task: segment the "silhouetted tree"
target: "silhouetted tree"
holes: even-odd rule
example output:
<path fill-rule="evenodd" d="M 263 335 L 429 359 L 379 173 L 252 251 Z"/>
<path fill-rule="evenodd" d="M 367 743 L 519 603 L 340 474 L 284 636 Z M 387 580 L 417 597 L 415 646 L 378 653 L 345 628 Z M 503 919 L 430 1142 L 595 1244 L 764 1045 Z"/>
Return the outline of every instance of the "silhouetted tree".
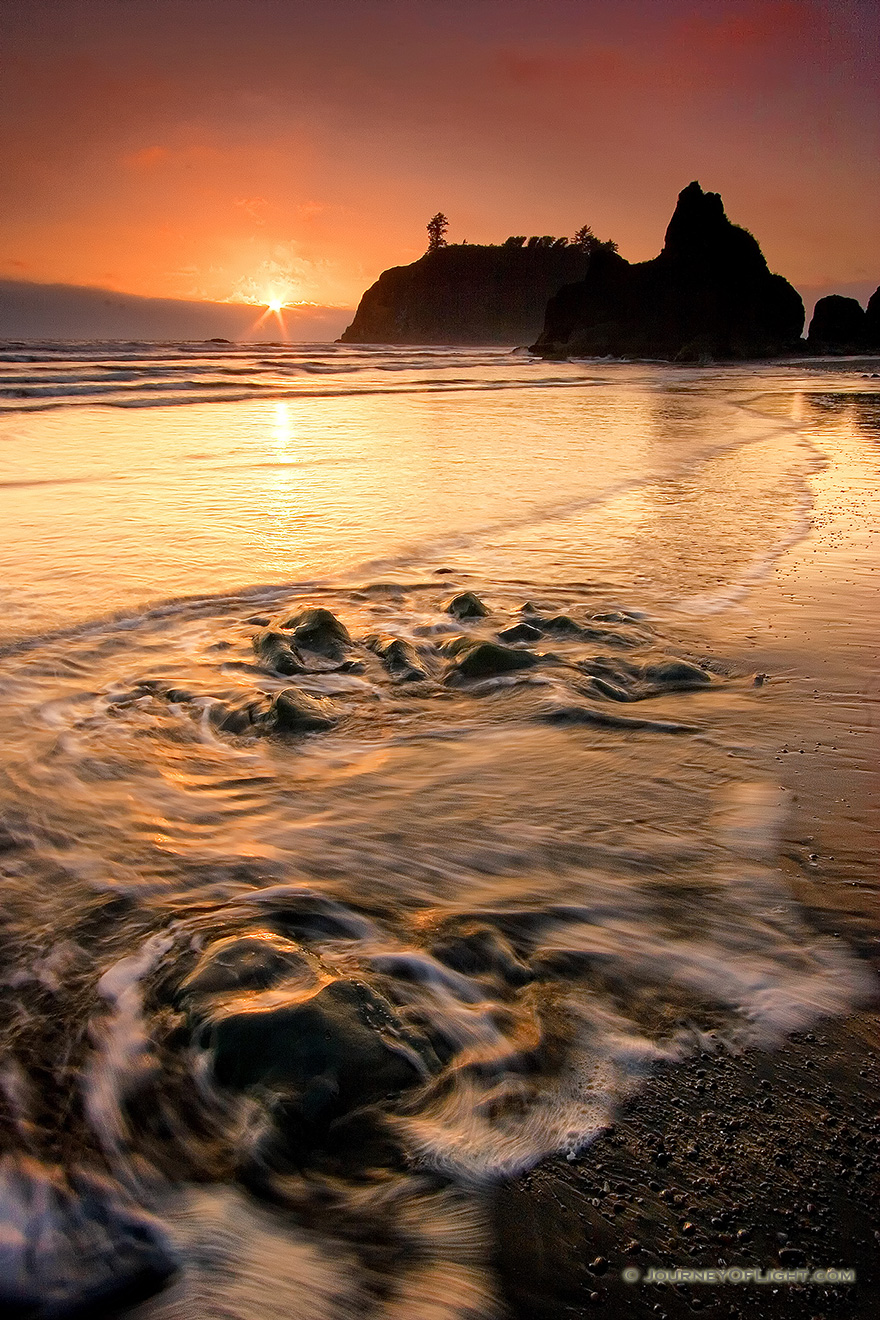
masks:
<path fill-rule="evenodd" d="M 522 248 L 526 241 L 526 236 L 510 236 L 504 241 L 503 247 Z"/>
<path fill-rule="evenodd" d="M 428 221 L 427 230 L 429 238 L 428 253 L 435 252 L 448 244 L 445 235 L 448 228 L 448 219 L 442 212 L 438 212 Z"/>
<path fill-rule="evenodd" d="M 612 240 L 599 240 L 594 233 L 589 225 L 583 225 L 575 234 L 572 240 L 572 245 L 577 247 L 583 252 L 589 255 L 598 251 L 618 252 L 618 244 Z"/>
<path fill-rule="evenodd" d="M 552 246 L 556 249 L 564 248 L 568 246 L 569 241 L 567 237 L 561 237 L 554 239 Z"/>

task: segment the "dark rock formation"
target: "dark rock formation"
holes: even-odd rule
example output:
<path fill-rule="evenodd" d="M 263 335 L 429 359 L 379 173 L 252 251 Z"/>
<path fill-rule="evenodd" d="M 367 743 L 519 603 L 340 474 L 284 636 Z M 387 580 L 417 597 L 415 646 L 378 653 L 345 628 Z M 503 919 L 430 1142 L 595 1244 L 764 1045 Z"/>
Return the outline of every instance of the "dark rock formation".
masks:
<path fill-rule="evenodd" d="M 421 681 L 427 678 L 428 674 L 418 654 L 412 644 L 404 639 L 382 634 L 373 634 L 364 639 L 364 644 L 378 656 L 391 676 L 401 682 Z"/>
<path fill-rule="evenodd" d="M 804 320 L 803 304 L 796 290 L 781 277 L 770 273 L 755 237 L 727 220 L 719 194 L 705 193 L 695 181 L 681 192 L 659 257 L 633 265 L 609 249 L 593 252 L 585 278 L 560 290 L 548 305 L 544 329 L 533 350 L 544 357 L 613 355 L 688 362 L 766 357 L 797 349 Z"/>
<path fill-rule="evenodd" d="M 565 284 L 583 277 L 589 260 L 577 246 L 467 245 L 449 245 L 426 255 L 410 265 L 388 269 L 362 297 L 354 319 L 340 339 L 347 343 L 369 343 L 518 345 L 531 342 L 541 327 L 547 300 Z"/>
<path fill-rule="evenodd" d="M 865 335 L 866 345 L 869 350 L 880 351 L 880 287 L 877 288 L 868 301 L 865 313 Z"/>
<path fill-rule="evenodd" d="M 301 655 L 293 644 L 290 636 L 274 629 L 269 629 L 254 636 L 253 641 L 254 650 L 259 659 L 272 671 L 286 675 L 300 674 L 306 672 L 306 666 Z"/>
<path fill-rule="evenodd" d="M 216 1023 L 211 1034 L 215 1076 L 220 1084 L 234 1089 L 267 1088 L 296 1093 L 302 1114 L 309 1119 L 329 1118 L 414 1085 L 438 1066 L 431 1046 L 405 1027 L 389 1002 L 363 982 L 343 978 L 327 985 L 305 1002 L 232 1014 Z"/>
<path fill-rule="evenodd" d="M 484 617 L 490 612 L 477 595 L 468 591 L 455 596 L 444 608 L 446 612 L 460 619 Z"/>
<path fill-rule="evenodd" d="M 0 1312 L 10 1320 L 58 1320 L 117 1315 L 163 1289 L 178 1269 L 177 1259 L 157 1220 L 127 1199 L 122 1191 L 101 1175 L 84 1169 L 66 1176 L 60 1169 L 38 1163 L 35 1159 L 7 1154 L 0 1165 Z"/>
<path fill-rule="evenodd" d="M 462 657 L 450 672 L 448 678 L 454 682 L 457 678 L 474 679 L 493 677 L 532 667 L 539 663 L 539 657 L 530 652 L 510 648 L 486 641 L 476 641 L 458 650 Z"/>
<path fill-rule="evenodd" d="M 234 991 L 267 989 L 285 977 L 307 970 L 309 966 L 301 949 L 295 944 L 266 929 L 244 935 L 228 936 L 212 943 L 181 986 L 180 997 L 217 995 Z"/>
<path fill-rule="evenodd" d="M 337 722 L 331 703 L 327 700 L 314 697 L 295 688 L 290 688 L 281 692 L 273 699 L 267 720 L 272 731 L 283 734 L 290 734 L 321 731 L 331 727 Z"/>
<path fill-rule="evenodd" d="M 218 701 L 210 708 L 210 720 L 223 732 L 238 735 L 256 734 L 263 735 L 288 735 L 309 733 L 326 730 L 338 722 L 332 704 L 325 699 L 314 697 L 295 688 L 288 688 L 271 697 L 263 694 L 230 702 Z"/>
<path fill-rule="evenodd" d="M 351 644 L 351 637 L 345 625 L 330 611 L 324 608 L 317 607 L 307 609 L 298 613 L 281 625 L 283 629 L 292 631 L 290 642 L 294 648 L 302 648 L 333 659 L 339 659 Z"/>
<path fill-rule="evenodd" d="M 822 353 L 859 353 L 867 347 L 866 314 L 857 299 L 831 294 L 817 301 L 810 324 L 807 342 L 811 350 Z"/>

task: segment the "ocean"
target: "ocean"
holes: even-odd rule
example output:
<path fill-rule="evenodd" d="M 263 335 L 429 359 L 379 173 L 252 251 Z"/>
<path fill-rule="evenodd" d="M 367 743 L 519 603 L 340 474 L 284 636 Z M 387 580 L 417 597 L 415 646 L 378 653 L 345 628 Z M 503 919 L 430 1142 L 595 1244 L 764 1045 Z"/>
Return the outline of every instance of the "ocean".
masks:
<path fill-rule="evenodd" d="M 873 993 L 863 949 L 876 934 L 875 710 L 878 695 L 875 496 L 880 380 L 858 361 L 702 368 L 589 361 L 546 364 L 520 351 L 306 345 L 8 343 L 0 348 L 2 798 L 0 804 L 3 1194 L 0 1291 L 26 1315 L 157 1292 L 136 1311 L 147 1318 L 478 1317 L 497 1313 L 486 1190 L 560 1153 L 579 1163 L 625 1102 L 675 1060 L 783 1046 L 788 1034 L 858 1009 Z"/>

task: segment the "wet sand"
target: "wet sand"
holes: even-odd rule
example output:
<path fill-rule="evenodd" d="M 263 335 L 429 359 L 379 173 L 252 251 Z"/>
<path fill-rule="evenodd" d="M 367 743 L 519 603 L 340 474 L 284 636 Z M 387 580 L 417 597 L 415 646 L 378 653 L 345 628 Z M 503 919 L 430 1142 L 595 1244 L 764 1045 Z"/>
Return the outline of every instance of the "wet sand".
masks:
<path fill-rule="evenodd" d="M 506 1301 L 517 1320 L 538 1320 L 602 1313 L 618 1317 L 682 1317 L 696 1311 L 714 1317 L 866 1317 L 876 1315 L 880 1270 L 877 1227 L 880 1220 L 880 1150 L 875 1117 L 880 1072 L 877 1016 L 865 1015 L 791 1038 L 781 1053 L 751 1052 L 739 1057 L 699 1055 L 659 1075 L 580 1161 L 553 1160 L 499 1191 L 493 1207 L 498 1263 Z M 855 1269 L 856 1282 L 835 1284 L 627 1283 L 621 1275 L 628 1266 L 646 1275 L 651 1268 L 833 1269 Z"/>
<path fill-rule="evenodd" d="M 849 1020 L 825 1021 L 776 1050 L 698 1055 L 661 1071 L 578 1161 L 551 1160 L 498 1192 L 492 1207 L 503 1296 L 516 1320 L 600 1314 L 622 1317 L 789 1317 L 793 1320 L 876 1316 L 880 1290 L 880 1145 L 876 1122 L 880 1075 L 880 1021 L 875 1004 Z M 767 727 L 765 756 L 791 806 L 779 866 L 816 929 L 845 943 L 876 970 L 879 965 L 876 860 L 878 646 L 868 636 L 854 646 L 849 624 L 876 618 L 876 584 L 880 561 L 876 523 L 876 464 L 845 435 L 845 430 L 815 432 L 827 464 L 811 478 L 816 499 L 810 534 L 784 557 L 750 598 L 748 617 L 734 612 L 719 625 L 725 643 L 782 694 L 783 721 Z M 628 1267 L 643 1274 L 653 1268 L 854 1269 L 854 1284 L 626 1283 L 621 1272 Z M 814 364 L 823 371 L 873 370 L 880 362 L 832 360 Z M 880 437 L 862 426 L 862 440 Z"/>

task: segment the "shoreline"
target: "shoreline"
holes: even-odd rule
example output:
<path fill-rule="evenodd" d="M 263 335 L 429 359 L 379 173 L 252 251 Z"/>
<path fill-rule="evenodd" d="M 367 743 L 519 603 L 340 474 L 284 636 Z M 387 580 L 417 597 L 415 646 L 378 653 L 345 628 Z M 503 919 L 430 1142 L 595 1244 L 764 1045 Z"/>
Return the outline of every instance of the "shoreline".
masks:
<path fill-rule="evenodd" d="M 601 1136 L 574 1163 L 555 1157 L 497 1191 L 492 1204 L 501 1290 L 512 1320 L 546 1320 L 595 1314 L 675 1320 L 697 1313 L 737 1320 L 744 1316 L 809 1320 L 874 1316 L 880 1289 L 880 1145 L 872 1121 L 880 1081 L 880 1009 L 874 1004 L 844 1019 L 819 1019 L 812 1029 L 793 1033 L 774 1050 L 750 1048 L 735 1056 L 718 1051 L 659 1068 Z M 868 646 L 855 651 L 845 631 L 851 613 L 872 607 L 880 544 L 869 517 L 875 478 L 844 432 L 808 436 L 825 453 L 825 466 L 809 478 L 814 496 L 810 530 L 750 593 L 746 607 L 735 607 L 712 625 L 724 646 L 754 670 L 766 670 L 778 696 L 757 739 L 764 770 L 786 792 L 792 809 L 780 843 L 777 867 L 814 929 L 843 940 L 865 962 L 880 970 L 870 818 L 871 758 L 862 741 L 873 733 L 870 701 L 880 685 L 876 655 Z M 855 1269 L 855 1284 L 627 1284 L 621 1271 L 676 1268 Z M 700 636 L 706 622 L 694 620 L 688 627 Z M 836 370 L 852 372 L 854 364 L 838 362 Z"/>
<path fill-rule="evenodd" d="M 606 1132 L 575 1162 L 554 1158 L 496 1192 L 492 1206 L 501 1290 L 514 1320 L 550 1320 L 604 1312 L 619 1317 L 679 1318 L 698 1311 L 712 1317 L 867 1317 L 874 1314 L 880 1279 L 880 1250 L 876 1229 L 880 1199 L 880 1147 L 870 1116 L 880 1079 L 877 1012 L 866 1012 L 846 1020 L 820 1024 L 814 1032 L 794 1033 L 778 1051 L 749 1050 L 738 1056 L 702 1054 L 658 1072 Z M 855 1269 L 855 1283 L 771 1285 L 626 1283 L 621 1274 L 626 1267 L 646 1273 L 650 1268 Z"/>

